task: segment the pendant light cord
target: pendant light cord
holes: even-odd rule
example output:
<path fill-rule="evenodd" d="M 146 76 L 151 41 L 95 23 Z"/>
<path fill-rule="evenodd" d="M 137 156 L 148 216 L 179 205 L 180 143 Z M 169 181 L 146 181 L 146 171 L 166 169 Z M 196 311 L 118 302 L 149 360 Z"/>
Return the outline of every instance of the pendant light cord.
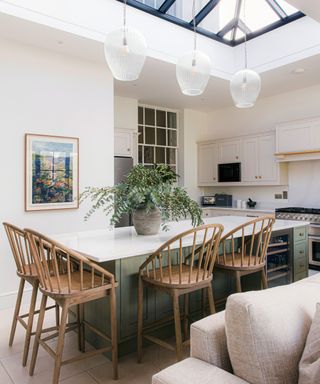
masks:
<path fill-rule="evenodd" d="M 196 29 L 195 12 L 195 0 L 193 0 L 192 14 L 193 22 L 194 41 L 194 51 L 196 51 L 197 45 L 197 36 Z"/>
<path fill-rule="evenodd" d="M 127 0 L 124 0 L 123 15 L 123 46 L 126 47 L 127 47 L 128 44 L 127 43 L 126 26 L 127 16 Z"/>
<path fill-rule="evenodd" d="M 245 30 L 244 35 L 245 35 L 244 46 L 245 56 L 244 54 L 245 60 L 245 69 L 247 69 L 248 65 L 247 48 L 247 33 Z M 244 0 L 243 6 L 244 8 L 244 23 L 246 27 L 246 0 Z"/>
<path fill-rule="evenodd" d="M 127 0 L 124 0 L 123 16 L 123 26 L 125 29 L 126 25 L 126 19 L 127 17 L 126 12 Z"/>

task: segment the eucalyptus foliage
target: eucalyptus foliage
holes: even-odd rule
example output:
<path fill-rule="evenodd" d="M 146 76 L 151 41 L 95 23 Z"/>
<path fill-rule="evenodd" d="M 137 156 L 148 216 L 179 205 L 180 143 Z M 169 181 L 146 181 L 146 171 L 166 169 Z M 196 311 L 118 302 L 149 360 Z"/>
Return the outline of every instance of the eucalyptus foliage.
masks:
<path fill-rule="evenodd" d="M 122 182 L 112 187 L 87 187 L 80 197 L 80 202 L 89 199 L 93 205 L 84 217 L 87 221 L 96 210 L 102 209 L 106 215 L 111 215 L 110 224 L 114 225 L 120 221 L 122 215 L 132 213 L 134 210 L 143 208 L 149 211 L 157 207 L 161 213 L 163 229 L 167 229 L 167 222 L 171 220 L 176 221 L 180 219 L 190 217 L 194 226 L 200 225 L 202 221 L 201 215 L 202 211 L 198 204 L 190 198 L 185 190 L 175 184 L 179 176 L 168 166 L 164 165 L 155 165 L 149 168 L 142 165 L 135 165 Z"/>

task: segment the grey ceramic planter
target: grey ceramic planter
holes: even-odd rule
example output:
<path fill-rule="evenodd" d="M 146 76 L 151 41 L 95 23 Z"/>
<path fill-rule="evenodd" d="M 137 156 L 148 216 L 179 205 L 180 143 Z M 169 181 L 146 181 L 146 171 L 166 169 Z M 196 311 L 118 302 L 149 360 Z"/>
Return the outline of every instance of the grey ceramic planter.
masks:
<path fill-rule="evenodd" d="M 136 231 L 138 235 L 154 235 L 158 233 L 160 229 L 161 221 L 161 214 L 158 208 L 153 209 L 148 212 L 143 208 L 134 210 L 133 215 L 133 224 Z"/>

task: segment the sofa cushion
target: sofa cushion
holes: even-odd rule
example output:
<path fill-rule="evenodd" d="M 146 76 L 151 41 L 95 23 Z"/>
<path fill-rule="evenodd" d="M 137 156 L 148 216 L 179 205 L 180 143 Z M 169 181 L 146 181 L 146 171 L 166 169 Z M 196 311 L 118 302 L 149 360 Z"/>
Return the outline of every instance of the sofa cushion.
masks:
<path fill-rule="evenodd" d="M 227 342 L 225 328 L 225 311 L 222 311 L 204 318 L 196 322 L 191 325 L 191 336 L 190 340 L 191 344 L 190 353 L 191 357 L 194 357 L 214 365 L 227 371 L 231 372 L 232 370 L 227 348 Z"/>
<path fill-rule="evenodd" d="M 305 347 L 299 366 L 299 384 L 312 384 L 316 383 L 320 381 L 320 305 L 318 302 L 316 313 L 311 325 L 311 327 L 307 339 Z"/>
<path fill-rule="evenodd" d="M 152 377 L 152 384 L 215 384 L 213 383 L 222 384 L 248 384 L 247 382 L 215 366 L 195 358 L 188 358 L 163 370 Z"/>
<path fill-rule="evenodd" d="M 254 384 L 296 384 L 298 380 L 298 367 L 315 310 L 315 306 L 319 298 L 319 284 L 309 282 L 305 284 L 295 284 L 258 291 L 231 295 L 227 301 L 225 318 L 228 350 L 234 374 Z"/>

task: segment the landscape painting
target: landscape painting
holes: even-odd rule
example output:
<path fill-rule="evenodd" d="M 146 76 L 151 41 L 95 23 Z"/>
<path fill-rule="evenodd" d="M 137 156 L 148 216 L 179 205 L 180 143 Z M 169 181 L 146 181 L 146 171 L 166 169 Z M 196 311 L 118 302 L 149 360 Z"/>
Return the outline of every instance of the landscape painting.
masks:
<path fill-rule="evenodd" d="M 26 150 L 26 191 L 25 202 L 27 211 L 40 210 L 57 209 L 78 208 L 78 191 L 79 187 L 78 174 L 78 165 L 79 157 L 78 150 L 79 144 L 77 138 L 26 134 L 25 140 Z"/>

